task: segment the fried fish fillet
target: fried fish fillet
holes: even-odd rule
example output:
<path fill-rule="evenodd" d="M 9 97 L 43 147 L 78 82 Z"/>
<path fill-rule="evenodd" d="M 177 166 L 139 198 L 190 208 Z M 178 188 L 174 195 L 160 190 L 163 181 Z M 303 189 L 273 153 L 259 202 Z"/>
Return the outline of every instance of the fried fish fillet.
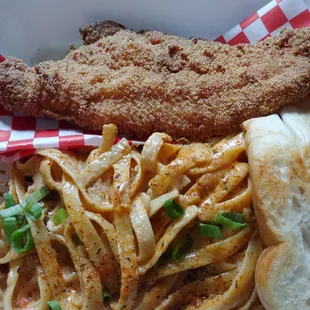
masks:
<path fill-rule="evenodd" d="M 95 130 L 101 130 L 103 124 L 114 123 L 122 133 L 134 138 L 143 138 L 156 131 L 162 131 L 169 134 L 175 139 L 185 139 L 190 141 L 205 140 L 211 137 L 231 132 L 247 119 L 272 113 L 284 105 L 296 103 L 310 92 L 310 28 L 294 30 L 284 30 L 279 37 L 268 38 L 256 44 L 242 44 L 233 46 L 197 39 L 186 39 L 153 31 L 139 33 L 119 27 L 97 41 L 99 32 L 96 26 L 97 36 L 89 37 L 92 43 L 70 52 L 62 61 L 46 61 L 30 68 L 20 59 L 9 58 L 0 65 L 0 103 L 7 109 L 35 116 L 45 116 L 74 123 L 80 127 Z"/>

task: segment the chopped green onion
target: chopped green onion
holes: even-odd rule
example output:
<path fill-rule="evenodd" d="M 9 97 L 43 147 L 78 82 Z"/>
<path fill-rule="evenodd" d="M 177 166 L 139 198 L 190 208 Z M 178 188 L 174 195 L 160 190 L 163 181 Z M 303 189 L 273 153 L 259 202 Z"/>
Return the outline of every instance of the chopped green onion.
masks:
<path fill-rule="evenodd" d="M 3 194 L 3 197 L 5 202 L 5 206 L 6 210 L 8 208 L 10 208 L 16 205 L 16 203 L 12 195 L 8 193 L 4 193 L 6 194 Z"/>
<path fill-rule="evenodd" d="M 34 211 L 30 208 L 46 196 L 49 192 L 48 186 L 44 186 L 42 187 L 31 194 L 22 202 L 19 204 L 10 207 L 3 210 L 0 210 L 0 215 L 2 218 L 16 216 L 14 215 L 18 215 L 24 211 L 27 213 L 30 210 L 32 212 Z M 30 218 L 32 216 L 28 214 L 27 214 Z M 38 211 L 37 207 L 34 208 Z"/>
<path fill-rule="evenodd" d="M 240 213 L 226 212 L 220 212 L 222 213 L 218 213 L 215 219 L 215 222 L 221 224 L 226 227 L 232 229 L 237 229 L 245 227 L 248 225 L 244 220 L 244 214 Z"/>
<path fill-rule="evenodd" d="M 42 208 L 40 203 L 37 203 L 33 205 L 30 209 L 30 210 L 36 219 L 38 219 L 42 214 Z"/>
<path fill-rule="evenodd" d="M 192 246 L 192 241 L 188 235 L 184 236 L 186 237 L 181 238 L 175 246 L 172 253 L 172 257 L 173 261 L 180 262 L 182 262 L 184 259 L 186 255 Z"/>
<path fill-rule="evenodd" d="M 67 219 L 68 218 L 68 214 L 66 210 L 64 208 L 60 208 L 55 214 L 53 217 L 53 221 L 55 225 L 59 225 L 64 223 Z"/>
<path fill-rule="evenodd" d="M 41 200 L 46 196 L 48 195 L 49 191 L 48 187 L 46 186 L 44 186 L 39 189 L 35 191 L 26 198 L 25 201 L 21 202 L 22 207 L 25 208 L 30 207 L 35 204 Z"/>
<path fill-rule="evenodd" d="M 26 221 L 24 213 L 21 213 L 15 216 L 15 217 L 17 221 L 17 225 L 20 226 L 24 226 L 26 223 Z"/>
<path fill-rule="evenodd" d="M 42 210 L 41 203 L 38 202 L 30 207 L 25 207 L 24 210 L 25 214 L 31 219 L 34 221 L 38 220 L 41 216 L 42 214 Z"/>
<path fill-rule="evenodd" d="M 23 211 L 22 207 L 18 204 L 19 205 L 16 205 L 7 209 L 0 210 L 0 215 L 2 218 L 16 216 L 14 215 L 18 215 L 23 212 Z"/>
<path fill-rule="evenodd" d="M 184 215 L 185 213 L 184 209 L 178 204 L 173 200 L 167 200 L 164 204 L 164 209 L 168 216 L 172 219 L 176 219 Z"/>
<path fill-rule="evenodd" d="M 205 235 L 203 236 L 219 239 L 223 239 L 223 236 L 220 227 L 211 223 L 199 223 L 199 229 L 202 235 Z"/>
<path fill-rule="evenodd" d="M 34 244 L 30 229 L 30 225 L 28 224 L 26 225 L 25 225 L 19 229 L 12 233 L 11 238 L 12 246 L 15 252 L 20 253 L 21 253 L 25 252 L 34 248 Z"/>
<path fill-rule="evenodd" d="M 104 301 L 107 301 L 111 296 L 111 295 L 107 289 L 103 289 L 103 297 Z"/>
<path fill-rule="evenodd" d="M 7 244 L 11 244 L 11 237 L 14 232 L 19 229 L 18 228 L 17 221 L 15 217 L 8 217 L 2 219 L 2 226 L 3 230 L 6 240 Z"/>
<path fill-rule="evenodd" d="M 61 306 L 59 304 L 56 300 L 51 300 L 53 301 L 48 301 L 48 306 L 51 308 L 49 309 L 56 310 L 62 310 Z"/>
<path fill-rule="evenodd" d="M 4 194 L 5 203 L 6 209 L 2 210 L 0 210 L 0 215 L 2 218 L 15 216 L 20 214 L 24 211 L 32 220 L 37 220 L 42 214 L 42 210 L 40 210 L 39 206 L 37 203 L 46 196 L 49 192 L 48 186 L 44 186 L 39 189 L 35 191 L 31 194 L 23 201 L 20 204 L 16 205 L 14 200 L 12 195 L 8 194 Z M 14 206 L 12 205 L 14 201 Z"/>

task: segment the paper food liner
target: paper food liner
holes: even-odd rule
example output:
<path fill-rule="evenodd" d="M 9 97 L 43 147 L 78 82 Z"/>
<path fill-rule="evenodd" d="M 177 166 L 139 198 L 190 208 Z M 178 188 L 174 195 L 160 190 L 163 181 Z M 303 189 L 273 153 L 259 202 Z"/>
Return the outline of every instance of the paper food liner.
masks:
<path fill-rule="evenodd" d="M 99 145 L 101 133 L 96 133 L 74 129 L 69 125 L 63 122 L 49 119 L 31 117 L 9 112 L 0 107 L 0 161 L 8 163 L 15 161 L 23 157 L 33 154 L 36 148 L 59 148 L 64 149 L 68 148 L 91 147 L 95 147 Z M 233 45 L 241 43 L 255 43 L 268 37 L 278 35 L 282 27 L 293 28 L 310 27 L 310 14 L 308 6 L 304 0 L 274 0 L 256 12 L 224 34 L 216 39 L 216 41 Z M 0 54 L 0 62 L 5 59 Z M 138 141 L 131 141 L 134 143 L 143 143 Z"/>

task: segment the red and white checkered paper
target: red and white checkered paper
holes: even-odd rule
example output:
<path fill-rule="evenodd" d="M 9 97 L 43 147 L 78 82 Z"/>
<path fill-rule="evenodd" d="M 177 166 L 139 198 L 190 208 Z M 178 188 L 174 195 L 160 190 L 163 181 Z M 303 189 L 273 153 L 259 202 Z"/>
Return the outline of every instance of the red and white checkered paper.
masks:
<path fill-rule="evenodd" d="M 28 117 L 17 113 L 12 113 L 0 108 L 0 161 L 5 162 L 12 162 L 20 158 L 33 154 L 34 150 L 38 148 L 64 148 L 92 147 L 99 145 L 101 134 L 74 129 L 66 123 L 48 119 Z M 274 0 L 256 12 L 224 34 L 216 39 L 216 41 L 233 45 L 241 43 L 255 43 L 268 37 L 278 35 L 282 27 L 293 28 L 310 27 L 310 14 L 309 9 L 304 0 Z M 0 54 L 0 62 L 5 60 Z M 136 141 L 131 141 L 134 143 L 140 143 Z"/>

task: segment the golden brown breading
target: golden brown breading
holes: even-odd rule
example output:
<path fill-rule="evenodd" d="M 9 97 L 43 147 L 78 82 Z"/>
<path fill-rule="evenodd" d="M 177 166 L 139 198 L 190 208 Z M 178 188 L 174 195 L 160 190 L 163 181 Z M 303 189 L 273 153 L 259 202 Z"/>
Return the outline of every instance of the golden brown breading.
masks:
<path fill-rule="evenodd" d="M 262 42 L 252 45 L 227 46 L 219 43 L 194 39 L 186 39 L 157 32 L 147 32 L 141 35 L 129 30 L 121 30 L 92 44 L 84 46 L 70 53 L 61 61 L 47 61 L 30 68 L 19 59 L 9 58 L 0 65 L 0 103 L 8 109 L 36 116 L 44 116 L 69 121 L 81 127 L 100 131 L 103 124 L 114 123 L 123 133 L 136 138 L 145 138 L 155 131 L 162 131 L 172 135 L 175 139 L 204 140 L 216 135 L 225 134 L 235 129 L 246 119 L 275 112 L 280 106 L 297 102 L 310 92 L 310 64 L 309 60 L 310 44 L 310 28 L 295 30 L 285 30 L 279 37 L 269 38 Z"/>

